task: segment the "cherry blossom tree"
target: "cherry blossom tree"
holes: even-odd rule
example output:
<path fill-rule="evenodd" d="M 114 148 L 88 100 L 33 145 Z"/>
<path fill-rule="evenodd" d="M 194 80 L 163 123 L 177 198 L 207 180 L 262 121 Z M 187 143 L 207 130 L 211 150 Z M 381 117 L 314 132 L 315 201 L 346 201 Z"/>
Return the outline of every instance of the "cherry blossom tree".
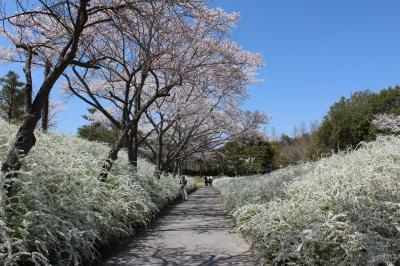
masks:
<path fill-rule="evenodd" d="M 239 85 L 248 82 L 249 79 L 255 75 L 256 70 L 261 64 L 261 59 L 259 55 L 243 51 L 236 45 L 232 42 L 226 40 L 226 35 L 239 17 L 236 13 L 228 14 L 219 9 L 209 9 L 204 6 L 198 6 L 194 9 L 189 23 L 182 25 L 182 20 L 175 24 L 174 32 L 170 39 L 173 45 L 174 54 L 166 62 L 167 69 L 157 72 L 155 78 L 167 82 L 173 75 L 165 75 L 166 72 L 178 73 L 182 79 L 182 82 L 178 88 L 179 90 L 199 84 L 209 83 L 204 89 L 210 91 L 219 83 L 231 84 L 231 90 L 241 89 Z M 135 141 L 127 147 L 129 148 L 133 147 L 132 151 L 134 155 L 131 161 L 136 161 L 139 147 L 139 138 L 141 142 L 145 141 L 149 134 L 139 137 L 139 130 L 131 130 L 128 136 Z M 183 41 L 176 41 L 176 36 L 180 36 L 180 31 L 188 42 L 182 46 Z M 162 64 L 160 66 L 164 65 L 166 61 L 154 61 Z M 164 35 L 164 40 L 169 40 L 168 35 Z M 178 30 L 183 26 L 183 31 Z M 178 97 L 175 97 L 175 101 L 178 101 Z M 192 101 L 189 97 L 187 100 Z"/>
<path fill-rule="evenodd" d="M 153 159 L 157 166 L 159 177 L 162 172 L 169 170 L 177 171 L 179 165 L 188 158 L 199 156 L 212 150 L 232 138 L 242 136 L 248 136 L 256 131 L 260 125 L 264 124 L 268 119 L 266 115 L 256 112 L 246 112 L 238 109 L 239 102 L 244 96 L 245 91 L 239 90 L 224 89 L 216 90 L 212 93 L 208 90 L 203 91 L 192 87 L 173 91 L 172 96 L 167 99 L 158 100 L 155 105 L 146 112 L 146 120 L 151 124 L 153 128 L 149 137 L 144 138 L 144 142 L 152 155 Z"/>
<path fill-rule="evenodd" d="M 199 127 L 194 126 L 189 130 L 189 134 L 185 134 L 186 132 L 180 134 L 178 140 L 179 141 L 173 141 L 178 144 L 178 148 L 173 155 L 169 157 L 170 161 L 174 162 L 174 172 L 180 172 L 180 167 L 182 162 L 190 158 L 195 158 L 204 157 L 216 148 L 230 140 L 240 137 L 242 135 L 253 135 L 258 132 L 259 127 L 267 122 L 267 116 L 256 112 L 254 113 L 241 111 L 242 114 L 234 119 L 228 114 L 222 111 L 210 115 L 206 120 L 202 121 L 203 125 Z M 243 121 L 248 121 L 245 123 L 239 123 Z M 238 122 L 238 117 L 242 120 Z"/>
<path fill-rule="evenodd" d="M 228 38 L 229 31 L 238 19 L 238 14 L 229 14 L 220 9 L 209 9 L 202 0 L 172 1 L 79 0 L 73 1 L 54 0 L 22 1 L 15 0 L 18 9 L 16 15 L 8 15 L 2 10 L 2 34 L 12 42 L 12 47 L 2 50 L 0 57 L 4 60 L 22 63 L 24 67 L 27 95 L 25 100 L 26 116 L 10 148 L 9 153 L 2 166 L 2 171 L 8 173 L 18 170 L 21 166 L 20 157 L 26 155 L 35 143 L 34 129 L 43 115 L 45 128 L 49 94 L 59 77 L 64 76 L 66 80 L 66 87 L 75 95 L 94 108 L 120 131 L 120 137 L 108 155 L 102 171 L 101 179 L 104 180 L 124 142 L 128 142 L 128 153 L 132 165 L 136 165 L 138 148 L 140 144 L 139 131 L 139 121 L 145 111 L 160 98 L 168 97 L 172 89 L 208 84 L 203 90 L 213 91 L 218 87 L 239 95 L 254 76 L 261 63 L 260 56 L 243 50 Z M 32 68 L 45 68 L 45 77 L 36 95 L 32 96 Z"/>
<path fill-rule="evenodd" d="M 146 138 L 142 138 L 156 159 L 157 167 L 160 173 L 169 167 L 172 161 L 178 162 L 196 153 L 211 149 L 221 144 L 225 136 L 233 136 L 233 125 L 239 126 L 240 122 L 228 121 L 224 115 L 233 118 L 243 117 L 241 113 L 236 110 L 240 100 L 244 98 L 247 92 L 246 88 L 249 83 L 254 81 L 255 73 L 261 65 L 260 55 L 244 51 L 232 41 L 219 37 L 212 36 L 200 39 L 197 47 L 201 47 L 201 51 L 207 51 L 209 63 L 205 61 L 198 65 L 195 70 L 185 77 L 183 84 L 178 91 L 174 91 L 171 100 L 162 99 L 157 101 L 154 110 L 150 109 L 146 114 L 147 120 L 153 127 L 156 137 L 149 141 L 156 145 L 150 145 Z M 195 144 L 196 138 L 201 145 L 188 147 Z M 192 151 L 183 155 L 186 148 Z M 168 131 L 172 131 L 172 135 L 168 135 Z M 163 141 L 168 138 L 167 144 Z"/>
<path fill-rule="evenodd" d="M 105 180 L 106 176 L 124 143 L 128 142 L 128 153 L 131 164 L 136 168 L 139 146 L 146 136 L 139 137 L 139 122 L 144 112 L 160 98 L 168 97 L 173 88 L 181 89 L 195 84 L 213 81 L 205 90 L 209 90 L 218 83 L 231 84 L 231 90 L 242 90 L 241 86 L 253 77 L 257 68 L 262 64 L 259 55 L 244 51 L 232 42 L 226 40 L 226 34 L 238 18 L 237 14 L 228 14 L 218 9 L 209 9 L 204 5 L 179 5 L 179 9 L 173 2 L 158 2 L 143 5 L 141 14 L 147 14 L 143 16 L 122 13 L 109 28 L 102 28 L 100 32 L 104 36 L 88 52 L 104 59 L 100 63 L 101 69 L 86 69 L 80 70 L 78 66 L 72 68 L 74 76 L 65 75 L 68 82 L 68 88 L 75 95 L 93 107 L 97 109 L 99 114 L 110 121 L 121 131 L 119 139 L 111 150 L 103 167 L 101 179 Z"/>
<path fill-rule="evenodd" d="M 399 115 L 391 114 L 380 114 L 375 116 L 373 121 L 372 122 L 379 130 L 388 131 L 395 134 L 400 134 L 400 117 Z"/>
<path fill-rule="evenodd" d="M 42 111 L 47 102 L 48 96 L 54 85 L 63 73 L 71 66 L 77 66 L 91 68 L 96 67 L 97 59 L 86 53 L 87 48 L 95 39 L 93 27 L 111 22 L 113 14 L 127 8 L 134 6 L 135 1 L 76 0 L 72 1 L 58 0 L 18 1 L 14 1 L 17 8 L 16 12 L 11 15 L 4 9 L 6 2 L 0 1 L 1 9 L 1 34 L 11 42 L 12 46 L 7 49 L 1 49 L 1 59 L 10 61 L 23 63 L 27 90 L 25 102 L 26 115 L 13 141 L 10 145 L 8 154 L 4 160 L 1 169 L 9 178 L 16 176 L 15 171 L 19 170 L 21 166 L 20 158 L 28 154 L 35 143 L 34 131 L 41 117 Z M 44 67 L 47 65 L 51 66 L 47 74 L 34 97 L 32 95 L 32 66 Z"/>
<path fill-rule="evenodd" d="M 181 85 L 184 72 L 184 64 L 178 64 L 177 61 L 182 62 L 186 54 L 185 49 L 177 49 L 177 47 L 186 47 L 192 40 L 193 28 L 184 21 L 186 9 L 178 10 L 173 1 L 152 1 L 142 6 L 140 15 L 131 12 L 119 13 L 107 29 L 103 27 L 98 29 L 102 36 L 100 40 L 87 51 L 95 56 L 104 58 L 100 64 L 101 68 L 97 70 L 77 67 L 72 68 L 74 76 L 65 75 L 68 84 L 68 88 L 72 93 L 97 110 L 99 114 L 113 124 L 120 132 L 120 136 L 108 155 L 101 174 L 101 179 L 105 180 L 110 169 L 124 143 L 128 142 L 128 153 L 131 164 L 137 167 L 137 149 L 132 148 L 138 146 L 137 132 L 141 115 L 157 98 L 168 96 L 168 92 L 174 87 Z"/>

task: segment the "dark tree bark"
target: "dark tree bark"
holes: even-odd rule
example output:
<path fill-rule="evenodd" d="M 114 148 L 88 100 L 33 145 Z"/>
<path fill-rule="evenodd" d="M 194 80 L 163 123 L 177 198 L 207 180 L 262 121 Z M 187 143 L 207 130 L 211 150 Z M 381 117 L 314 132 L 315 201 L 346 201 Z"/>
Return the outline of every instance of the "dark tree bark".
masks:
<path fill-rule="evenodd" d="M 114 162 L 118 159 L 118 154 L 119 152 L 123 147 L 128 137 L 129 128 L 125 128 L 124 130 L 119 137 L 118 141 L 117 141 L 109 152 L 105 161 L 103 164 L 101 172 L 99 177 L 100 181 L 105 182 L 112 167 Z"/>
<path fill-rule="evenodd" d="M 10 145 L 9 151 L 1 167 L 1 171 L 6 174 L 6 178 L 12 178 L 16 176 L 16 172 L 20 169 L 22 164 L 19 158 L 26 156 L 35 144 L 36 140 L 34 133 L 34 131 L 41 117 L 42 110 L 52 88 L 67 67 L 72 63 L 77 51 L 79 39 L 81 34 L 88 19 L 87 10 L 88 1 L 84 1 L 82 0 L 79 9 L 75 24 L 75 29 L 69 42 L 67 43 L 54 68 L 45 79 L 39 89 L 29 111 L 18 130 L 14 140 Z M 7 187 L 7 194 L 9 194 L 12 189 L 12 183 L 9 183 Z"/>
<path fill-rule="evenodd" d="M 128 137 L 127 147 L 128 153 L 128 158 L 129 162 L 134 169 L 137 169 L 138 152 L 137 129 L 138 131 L 137 125 L 133 125 Z"/>
<path fill-rule="evenodd" d="M 28 115 L 30 114 L 32 106 L 32 90 L 33 86 L 32 81 L 31 67 L 32 63 L 32 57 L 34 53 L 32 47 L 24 45 L 17 45 L 17 47 L 24 49 L 26 52 L 26 61 L 25 66 L 23 70 L 25 74 L 26 81 L 24 95 L 24 104 L 25 114 Z"/>
<path fill-rule="evenodd" d="M 143 112 L 141 112 L 141 89 L 143 88 L 144 82 L 147 76 L 146 74 L 142 75 L 142 83 L 139 90 L 136 92 L 134 112 L 135 119 L 132 121 L 130 133 L 129 137 L 130 141 L 128 145 L 128 155 L 129 161 L 135 171 L 137 171 L 138 161 L 138 151 L 139 147 L 138 132 L 138 126 L 140 117 Z M 147 108 L 143 111 L 147 110 L 148 106 Z"/>
<path fill-rule="evenodd" d="M 49 101 L 50 95 L 48 95 L 48 96 L 45 100 L 43 108 L 41 117 L 42 121 L 42 129 L 45 133 L 46 132 L 48 131 L 49 123 Z M 51 67 L 49 63 L 47 63 L 44 72 L 44 78 L 45 78 L 49 75 L 50 71 L 50 67 Z"/>
<path fill-rule="evenodd" d="M 130 163 L 133 168 L 134 171 L 137 171 L 138 163 L 139 148 L 140 144 L 139 135 L 138 129 L 139 131 L 138 121 L 134 121 L 132 125 L 132 127 L 129 133 L 128 150 L 128 158 Z"/>
<path fill-rule="evenodd" d="M 163 171 L 163 145 L 164 147 L 163 138 L 163 132 L 161 131 L 158 137 L 158 143 L 157 160 L 157 178 L 161 178 L 160 177 Z"/>

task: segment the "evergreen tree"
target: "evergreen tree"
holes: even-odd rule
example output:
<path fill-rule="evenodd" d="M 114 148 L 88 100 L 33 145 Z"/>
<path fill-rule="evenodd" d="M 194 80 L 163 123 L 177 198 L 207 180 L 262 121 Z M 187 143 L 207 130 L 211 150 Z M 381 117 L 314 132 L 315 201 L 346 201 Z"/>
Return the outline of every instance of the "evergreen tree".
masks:
<path fill-rule="evenodd" d="M 251 141 L 241 142 L 233 141 L 226 143 L 222 151 L 226 162 L 225 174 L 230 175 L 249 175 L 254 174 L 265 173 L 271 171 L 273 167 L 274 150 L 269 142 L 262 140 L 249 140 Z"/>
<path fill-rule="evenodd" d="M 0 87 L 1 85 L 0 94 L 0 118 L 1 118 L 9 122 L 18 122 L 22 120 L 24 115 L 24 92 L 23 88 L 25 83 L 19 81 L 19 75 L 12 71 L 9 71 L 4 77 L 0 78 Z"/>
<path fill-rule="evenodd" d="M 96 141 L 110 144 L 114 144 L 118 137 L 118 132 L 116 128 L 101 122 L 94 121 L 90 118 L 90 114 L 92 114 L 97 111 L 92 108 L 88 109 L 89 115 L 84 115 L 83 118 L 88 121 L 88 124 L 83 126 L 79 128 L 77 134 L 79 137 L 87 139 L 91 141 Z"/>

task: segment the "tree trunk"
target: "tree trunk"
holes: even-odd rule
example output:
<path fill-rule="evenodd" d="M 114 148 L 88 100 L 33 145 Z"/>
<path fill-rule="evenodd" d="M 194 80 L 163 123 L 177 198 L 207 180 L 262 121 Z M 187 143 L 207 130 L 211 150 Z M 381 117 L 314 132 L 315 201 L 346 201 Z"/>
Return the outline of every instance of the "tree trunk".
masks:
<path fill-rule="evenodd" d="M 7 118 L 8 116 L 8 122 L 12 123 L 14 112 L 13 114 L 13 109 L 15 105 L 14 103 L 15 99 L 16 89 L 16 85 L 15 87 L 13 83 L 11 86 L 10 97 L 10 103 L 8 109 L 8 113 Z"/>
<path fill-rule="evenodd" d="M 61 57 L 51 73 L 47 76 L 40 87 L 35 99 L 31 105 L 29 113 L 27 114 L 17 132 L 15 139 L 11 144 L 7 155 L 2 165 L 1 170 L 5 175 L 6 178 L 11 178 L 16 176 L 15 171 L 18 171 L 21 167 L 21 163 L 20 158 L 26 156 L 35 144 L 36 140 L 34 135 L 34 131 L 40 118 L 44 103 L 54 85 L 66 68 L 70 65 L 76 54 L 79 38 L 88 18 L 86 9 L 88 2 L 84 1 L 80 1 L 83 3 L 80 7 L 79 13 L 77 17 L 76 27 L 70 43 L 69 50 L 63 57 Z M 8 195 L 12 188 L 12 183 L 9 183 L 7 189 L 7 193 Z M 26 103 L 30 100 L 26 98 Z"/>
<path fill-rule="evenodd" d="M 174 166 L 173 171 L 174 176 L 180 176 L 181 174 L 181 165 L 179 160 L 175 160 L 174 162 Z"/>
<path fill-rule="evenodd" d="M 162 163 L 160 171 L 161 173 L 164 172 L 169 171 L 173 173 L 174 175 L 175 173 L 174 174 L 174 169 L 175 168 L 171 167 L 171 160 L 170 162 L 169 158 L 165 158 L 165 161 Z"/>
<path fill-rule="evenodd" d="M 36 96 L 29 113 L 24 119 L 20 127 L 17 132 L 16 136 L 13 142 L 11 143 L 9 151 L 2 165 L 1 169 L 3 173 L 7 173 L 20 170 L 21 165 L 20 158 L 26 156 L 35 144 L 36 140 L 34 135 L 34 131 L 40 118 L 41 118 L 41 114 L 45 101 L 48 97 L 50 91 L 57 80 L 64 70 L 66 68 L 67 64 L 58 67 L 58 68 L 53 71 L 52 75 L 48 76 L 43 83 L 37 95 Z M 6 178 L 10 178 L 15 177 L 15 173 L 10 175 L 6 175 Z"/>
<path fill-rule="evenodd" d="M 26 52 L 26 62 L 25 66 L 23 70 L 25 74 L 26 80 L 25 90 L 24 95 L 24 100 L 25 114 L 28 116 L 30 114 L 32 107 L 32 86 L 33 88 L 32 81 L 31 71 L 32 57 L 32 48 L 28 48 Z"/>
<path fill-rule="evenodd" d="M 8 110 L 7 119 L 7 120 L 10 124 L 12 121 L 13 114 L 11 104 Z"/>
<path fill-rule="evenodd" d="M 129 136 L 128 135 L 129 130 L 127 127 L 122 133 L 117 141 L 109 152 L 105 161 L 103 164 L 101 172 L 99 176 L 100 181 L 105 182 L 112 167 L 114 162 L 118 159 L 118 155 L 119 151 L 123 148 L 124 144 Z"/>
<path fill-rule="evenodd" d="M 178 160 L 177 167 L 178 167 L 177 172 L 178 176 L 181 176 L 182 174 L 182 161 Z"/>
<path fill-rule="evenodd" d="M 131 165 L 133 164 L 133 152 L 134 154 L 133 147 L 134 144 L 132 132 L 130 132 L 126 138 L 127 151 L 128 155 L 128 160 Z"/>
<path fill-rule="evenodd" d="M 44 104 L 41 117 L 42 121 L 42 129 L 45 133 L 46 132 L 48 131 L 49 117 L 49 103 L 50 93 L 46 98 L 44 102 Z M 44 78 L 46 78 L 50 72 L 50 64 L 46 64 L 46 66 L 44 72 Z"/>
<path fill-rule="evenodd" d="M 139 144 L 138 135 L 138 126 L 140 117 L 139 113 L 141 109 L 141 94 L 140 89 L 136 96 L 134 101 L 135 103 L 135 110 L 134 112 L 135 120 L 132 121 L 131 129 L 129 133 L 130 142 L 128 145 L 128 158 L 134 172 L 137 172 L 138 160 L 138 148 Z M 142 82 L 144 81 L 144 77 L 142 77 Z"/>
<path fill-rule="evenodd" d="M 19 160 L 26 155 L 35 144 L 36 139 L 33 133 L 35 127 L 37 123 L 40 118 L 40 113 L 35 112 L 26 117 L 23 122 L 19 129 L 8 153 L 1 167 L 1 171 L 7 175 L 4 176 L 8 179 L 17 177 L 17 171 L 21 168 L 22 162 Z M 10 181 L 6 186 L 6 192 L 9 197 L 12 192 L 12 184 Z"/>
<path fill-rule="evenodd" d="M 132 125 L 128 138 L 128 157 L 129 161 L 135 172 L 137 171 L 138 163 L 138 150 L 139 146 L 138 133 L 138 121 L 135 121 Z"/>
<path fill-rule="evenodd" d="M 162 131 L 161 131 L 158 137 L 158 143 L 157 160 L 157 165 L 156 172 L 157 170 L 156 176 L 158 179 L 160 178 L 163 171 L 163 135 Z"/>

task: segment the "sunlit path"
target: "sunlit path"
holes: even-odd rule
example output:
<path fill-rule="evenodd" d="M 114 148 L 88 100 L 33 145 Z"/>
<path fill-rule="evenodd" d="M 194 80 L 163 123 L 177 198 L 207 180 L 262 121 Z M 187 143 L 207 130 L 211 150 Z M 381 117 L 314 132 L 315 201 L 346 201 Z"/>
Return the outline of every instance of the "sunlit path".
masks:
<path fill-rule="evenodd" d="M 213 188 L 204 187 L 191 194 L 188 201 L 176 205 L 141 236 L 136 237 L 133 241 L 121 251 L 108 259 L 103 265 L 253 265 L 253 255 L 249 249 L 249 245 L 236 233 L 232 232 L 233 228 L 230 220 L 224 213 L 220 197 Z"/>

